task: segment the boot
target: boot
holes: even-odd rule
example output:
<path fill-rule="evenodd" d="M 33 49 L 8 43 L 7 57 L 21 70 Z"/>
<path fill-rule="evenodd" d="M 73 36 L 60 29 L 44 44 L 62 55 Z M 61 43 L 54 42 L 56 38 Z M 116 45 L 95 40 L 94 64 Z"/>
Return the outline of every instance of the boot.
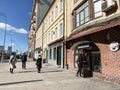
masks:
<path fill-rule="evenodd" d="M 11 73 L 13 73 L 13 68 L 11 68 Z"/>

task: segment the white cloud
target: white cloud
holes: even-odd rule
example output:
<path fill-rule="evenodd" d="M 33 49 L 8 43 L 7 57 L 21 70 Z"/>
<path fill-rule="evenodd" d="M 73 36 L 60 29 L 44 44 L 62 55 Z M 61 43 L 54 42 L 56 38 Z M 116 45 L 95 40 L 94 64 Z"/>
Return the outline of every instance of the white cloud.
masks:
<path fill-rule="evenodd" d="M 16 32 L 20 33 L 27 34 L 27 31 L 23 28 L 19 28 L 21 29 L 17 29 Z"/>
<path fill-rule="evenodd" d="M 31 15 L 33 13 L 29 12 L 28 14 Z"/>
<path fill-rule="evenodd" d="M 23 28 L 19 28 L 19 29 L 12 26 L 8 24 L 7 25 L 6 31 L 7 30 L 9 30 L 10 32 L 10 30 L 14 32 L 25 34 L 27 34 L 27 31 Z M 5 29 L 5 25 L 7 24 L 3 23 L 0 23 L 0 29 Z"/>
<path fill-rule="evenodd" d="M 15 46 L 15 43 L 12 43 L 12 46 Z M 9 43 L 9 46 L 11 46 L 11 43 Z"/>

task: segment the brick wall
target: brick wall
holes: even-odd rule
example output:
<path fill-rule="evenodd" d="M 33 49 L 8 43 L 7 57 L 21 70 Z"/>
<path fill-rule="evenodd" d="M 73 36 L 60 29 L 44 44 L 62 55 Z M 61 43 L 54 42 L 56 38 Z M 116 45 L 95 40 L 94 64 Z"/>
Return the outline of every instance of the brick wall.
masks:
<path fill-rule="evenodd" d="M 120 84 L 120 48 L 119 50 L 115 52 L 111 51 L 109 46 L 111 42 L 116 41 L 120 44 L 120 38 L 119 34 L 120 36 L 120 31 L 116 30 L 114 30 L 113 28 L 110 30 L 108 30 L 94 34 L 92 37 L 95 37 L 90 39 L 95 42 L 95 43 L 98 47 L 100 50 L 101 56 L 101 60 L 102 72 L 103 73 L 99 74 L 94 73 L 94 76 L 97 77 L 98 77 L 105 80 L 113 82 L 118 83 Z M 109 32 L 110 34 L 110 38 L 108 41 L 106 38 L 106 32 Z"/>
<path fill-rule="evenodd" d="M 103 72 L 99 73 L 94 72 L 93 75 L 95 77 L 97 77 L 101 79 L 113 82 L 118 83 L 120 84 L 120 48 L 118 51 L 114 52 L 110 50 L 109 46 L 112 41 L 117 41 L 120 45 L 120 30 L 114 30 L 114 28 L 111 28 L 111 30 L 106 30 L 92 34 L 89 36 L 88 37 L 89 41 L 92 42 L 97 45 L 100 50 L 101 56 L 101 67 L 102 71 Z M 67 63 L 69 64 L 69 68 L 74 68 L 74 54 L 71 48 L 69 49 L 67 49 Z M 106 36 L 109 31 L 110 35 L 110 39 L 108 40 L 107 41 Z"/>

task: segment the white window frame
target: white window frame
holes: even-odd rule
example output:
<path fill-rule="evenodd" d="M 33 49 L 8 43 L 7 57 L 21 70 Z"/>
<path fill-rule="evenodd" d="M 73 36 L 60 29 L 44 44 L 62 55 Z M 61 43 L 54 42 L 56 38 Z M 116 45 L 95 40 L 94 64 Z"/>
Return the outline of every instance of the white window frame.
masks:
<path fill-rule="evenodd" d="M 60 11 L 64 10 L 63 9 L 63 0 L 60 0 Z"/>
<path fill-rule="evenodd" d="M 62 37 L 63 37 L 63 20 L 61 20 L 59 24 L 59 36 Z M 62 26 L 61 27 L 61 25 L 62 25 Z"/>

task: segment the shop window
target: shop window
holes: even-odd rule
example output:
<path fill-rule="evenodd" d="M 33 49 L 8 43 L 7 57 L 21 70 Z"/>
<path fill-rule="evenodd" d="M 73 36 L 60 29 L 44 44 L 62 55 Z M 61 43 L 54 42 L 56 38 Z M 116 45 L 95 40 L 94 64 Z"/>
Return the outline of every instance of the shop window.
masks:
<path fill-rule="evenodd" d="M 93 71 L 97 72 L 101 72 L 101 64 L 100 53 L 98 52 L 92 52 L 92 67 Z"/>

